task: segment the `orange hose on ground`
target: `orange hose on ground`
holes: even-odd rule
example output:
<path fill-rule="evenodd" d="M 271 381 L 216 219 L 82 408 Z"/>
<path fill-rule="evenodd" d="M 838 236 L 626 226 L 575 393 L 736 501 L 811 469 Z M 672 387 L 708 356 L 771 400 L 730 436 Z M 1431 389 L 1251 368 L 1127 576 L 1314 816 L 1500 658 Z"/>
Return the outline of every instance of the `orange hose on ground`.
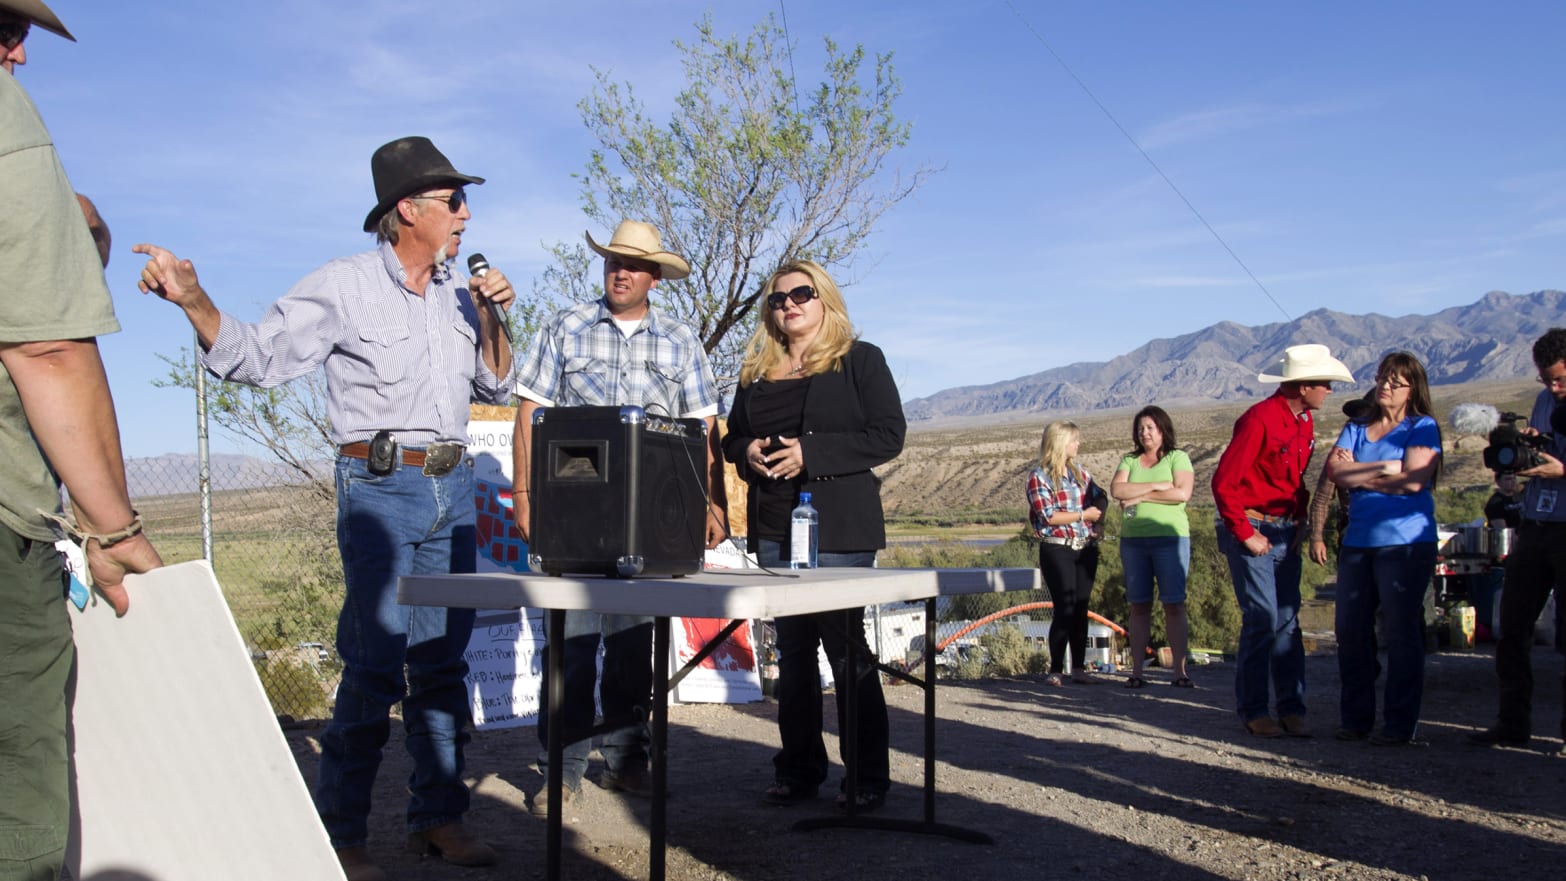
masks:
<path fill-rule="evenodd" d="M 968 625 L 938 642 L 936 648 L 937 652 L 942 651 L 957 639 L 976 629 L 994 621 L 1022 612 L 1040 609 L 1053 609 L 1053 603 L 1048 601 L 1028 603 L 1016 606 L 988 615 Z M 1095 620 L 1109 627 L 1124 638 L 1127 634 L 1124 629 L 1112 621 L 1090 611 L 1088 615 L 1090 619 Z"/>

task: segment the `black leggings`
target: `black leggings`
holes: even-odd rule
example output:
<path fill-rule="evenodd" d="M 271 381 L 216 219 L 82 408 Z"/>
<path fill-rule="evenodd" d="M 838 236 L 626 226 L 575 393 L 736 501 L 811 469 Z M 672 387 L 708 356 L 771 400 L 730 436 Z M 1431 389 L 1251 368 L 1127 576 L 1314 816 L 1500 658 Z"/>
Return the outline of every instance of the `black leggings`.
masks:
<path fill-rule="evenodd" d="M 1064 545 L 1041 543 L 1039 554 L 1039 567 L 1053 603 L 1053 615 L 1049 633 L 1050 671 L 1057 674 L 1064 672 L 1064 661 L 1069 646 L 1073 672 L 1082 671 L 1088 634 L 1088 604 L 1099 560 L 1099 548 L 1097 543 L 1090 544 L 1078 551 Z"/>

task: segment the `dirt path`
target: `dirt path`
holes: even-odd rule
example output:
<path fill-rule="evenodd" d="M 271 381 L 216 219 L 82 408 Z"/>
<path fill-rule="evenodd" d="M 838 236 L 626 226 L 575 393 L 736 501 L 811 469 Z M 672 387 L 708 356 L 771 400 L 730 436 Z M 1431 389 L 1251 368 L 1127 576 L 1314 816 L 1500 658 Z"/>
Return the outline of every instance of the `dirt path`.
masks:
<path fill-rule="evenodd" d="M 1463 735 L 1494 716 L 1493 663 L 1490 651 L 1430 656 L 1421 748 L 1380 748 L 1334 740 L 1338 676 L 1331 656 L 1308 659 L 1315 738 L 1263 741 L 1244 735 L 1232 712 L 1232 666 L 1196 667 L 1197 690 L 1173 690 L 1157 669 L 1149 688 L 1128 692 L 1115 680 L 1096 686 L 1048 687 L 1037 677 L 942 684 L 938 692 L 937 820 L 990 833 L 997 842 L 989 847 L 918 835 L 856 830 L 792 833 L 794 819 L 831 811 L 829 800 L 788 810 L 765 806 L 756 797 L 771 780 L 770 758 L 778 743 L 773 704 L 675 707 L 671 712 L 668 878 L 678 881 L 1102 878 L 1145 879 L 1422 879 L 1560 878 L 1566 861 L 1566 757 L 1561 757 L 1562 657 L 1536 647 L 1535 743 L 1524 749 L 1481 749 L 1464 744 Z M 469 825 L 501 850 L 502 866 L 488 870 L 461 869 L 401 854 L 401 819 L 408 765 L 398 734 L 388 746 L 372 822 L 372 850 L 394 880 L 543 878 L 544 821 L 528 815 L 525 803 L 544 782 L 530 766 L 538 748 L 532 728 L 478 734 L 467 756 L 475 794 Z M 586 797 L 566 826 L 565 876 L 574 879 L 646 879 L 646 806 L 588 784 Z M 916 818 L 920 809 L 922 695 L 912 687 L 888 689 L 893 726 L 893 790 L 885 814 Z M 303 773 L 314 780 L 317 730 L 289 733 Z"/>

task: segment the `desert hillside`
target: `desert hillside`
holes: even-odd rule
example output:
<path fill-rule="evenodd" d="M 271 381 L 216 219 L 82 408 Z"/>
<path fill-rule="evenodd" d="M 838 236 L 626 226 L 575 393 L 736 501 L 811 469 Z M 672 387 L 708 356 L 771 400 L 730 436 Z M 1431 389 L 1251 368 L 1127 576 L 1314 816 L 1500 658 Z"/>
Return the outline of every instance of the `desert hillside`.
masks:
<path fill-rule="evenodd" d="M 1039 437 L 1048 419 L 939 429 L 911 429 L 902 456 L 882 469 L 882 496 L 889 514 L 947 514 L 962 511 L 1021 510 L 1025 505 L 1026 477 L 1037 456 Z M 1437 413 L 1442 420 L 1448 448 L 1443 482 L 1448 486 L 1488 485 L 1490 478 L 1480 462 L 1483 438 L 1456 438 L 1446 424 L 1446 415 L 1455 404 L 1471 401 L 1526 411 L 1539 386 L 1527 380 L 1440 386 L 1433 389 Z M 1190 454 L 1197 473 L 1194 503 L 1210 503 L 1209 481 L 1236 419 L 1253 401 L 1200 405 L 1168 406 L 1180 445 Z M 1070 417 L 1082 427 L 1082 463 L 1092 474 L 1107 482 L 1120 458 L 1131 449 L 1130 424 L 1135 408 L 1093 412 Z M 1345 420 L 1339 409 L 1346 396 L 1340 392 L 1329 399 L 1327 408 L 1318 415 L 1318 452 L 1332 443 Z M 1316 455 L 1309 480 L 1313 480 L 1323 458 Z"/>

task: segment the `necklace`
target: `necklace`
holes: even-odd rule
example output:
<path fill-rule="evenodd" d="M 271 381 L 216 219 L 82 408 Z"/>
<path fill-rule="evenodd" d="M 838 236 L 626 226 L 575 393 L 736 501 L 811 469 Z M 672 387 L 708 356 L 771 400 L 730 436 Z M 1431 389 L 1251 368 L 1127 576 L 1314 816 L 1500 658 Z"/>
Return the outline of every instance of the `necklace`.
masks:
<path fill-rule="evenodd" d="M 801 374 L 805 371 L 805 367 L 802 363 L 791 368 L 786 375 L 790 376 L 796 376 Z"/>

